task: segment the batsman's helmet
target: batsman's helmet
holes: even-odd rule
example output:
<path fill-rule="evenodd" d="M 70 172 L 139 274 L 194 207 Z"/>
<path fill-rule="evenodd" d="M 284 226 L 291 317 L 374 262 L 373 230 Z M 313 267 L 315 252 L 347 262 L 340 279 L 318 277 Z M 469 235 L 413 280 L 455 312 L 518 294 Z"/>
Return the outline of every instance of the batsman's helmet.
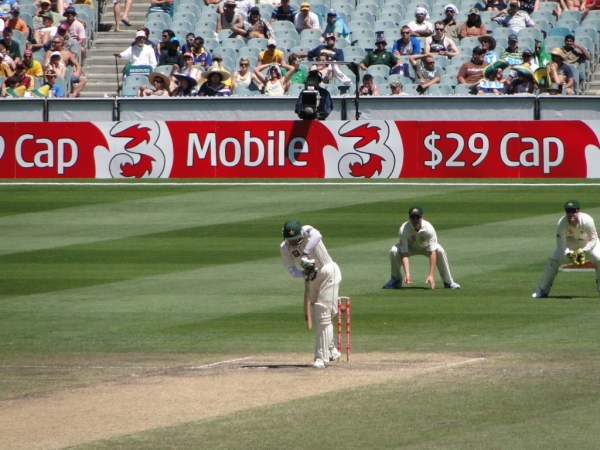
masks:
<path fill-rule="evenodd" d="M 302 232 L 302 226 L 300 222 L 296 220 L 288 220 L 284 225 L 282 232 L 283 232 L 283 236 L 284 240 L 292 240 L 301 239 L 302 237 L 301 230 Z"/>

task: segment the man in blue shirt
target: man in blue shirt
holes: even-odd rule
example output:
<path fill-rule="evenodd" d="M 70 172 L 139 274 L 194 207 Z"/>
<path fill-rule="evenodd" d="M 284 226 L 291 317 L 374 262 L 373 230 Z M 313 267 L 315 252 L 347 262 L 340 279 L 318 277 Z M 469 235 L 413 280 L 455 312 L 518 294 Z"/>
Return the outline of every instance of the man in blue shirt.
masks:
<path fill-rule="evenodd" d="M 64 92 L 59 84 L 56 83 L 57 77 L 56 72 L 52 69 L 46 71 L 45 76 L 45 83 L 43 84 L 50 86 L 50 90 L 48 96 L 50 98 L 64 98 Z"/>
<path fill-rule="evenodd" d="M 294 8 L 290 6 L 290 0 L 281 0 L 281 5 L 273 10 L 270 20 L 271 24 L 276 21 L 286 21 L 294 22 L 294 18 L 297 12 Z"/>
<path fill-rule="evenodd" d="M 420 41 L 416 38 L 411 36 L 411 31 L 409 27 L 405 25 L 401 28 L 401 32 L 402 38 L 394 42 L 392 50 L 392 54 L 397 57 L 405 55 L 417 55 L 421 54 L 421 48 Z"/>
<path fill-rule="evenodd" d="M 325 45 L 320 45 L 310 51 L 306 52 L 298 52 L 297 55 L 302 58 L 303 57 L 307 57 L 315 59 L 322 54 L 326 54 L 331 60 L 340 61 L 344 61 L 344 54 L 341 49 L 335 48 L 336 38 L 334 34 L 327 34 L 325 41 Z"/>

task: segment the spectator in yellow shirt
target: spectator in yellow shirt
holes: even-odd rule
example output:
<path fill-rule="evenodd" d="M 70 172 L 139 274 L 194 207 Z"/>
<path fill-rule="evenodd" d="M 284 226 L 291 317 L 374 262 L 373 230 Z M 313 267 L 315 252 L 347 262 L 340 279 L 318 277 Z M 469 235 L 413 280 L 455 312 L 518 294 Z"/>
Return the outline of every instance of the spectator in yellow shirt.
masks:
<path fill-rule="evenodd" d="M 26 69 L 26 73 L 28 76 L 37 78 L 41 80 L 43 76 L 43 70 L 41 64 L 37 61 L 33 59 L 33 52 L 30 50 L 26 50 L 23 55 L 23 63 Z"/>

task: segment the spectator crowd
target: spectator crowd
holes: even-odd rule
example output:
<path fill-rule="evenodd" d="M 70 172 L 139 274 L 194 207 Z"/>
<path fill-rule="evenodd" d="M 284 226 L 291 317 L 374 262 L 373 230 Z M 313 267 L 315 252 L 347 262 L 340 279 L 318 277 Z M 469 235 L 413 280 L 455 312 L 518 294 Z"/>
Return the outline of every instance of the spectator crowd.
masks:
<path fill-rule="evenodd" d="M 430 2 L 407 3 L 403 0 L 360 0 L 357 4 L 343 0 L 294 4 L 287 0 L 273 6 L 269 3 L 257 5 L 249 0 L 151 0 L 145 25 L 136 32 L 134 42 L 122 49 L 115 49 L 115 56 L 124 63 L 122 95 L 145 97 L 295 95 L 302 91 L 309 70 L 318 71 L 323 87 L 333 94 L 383 95 L 456 94 L 490 95 L 525 94 L 573 95 L 580 93 L 596 67 L 600 24 L 599 0 L 560 0 L 554 3 L 535 0 L 465 0 L 458 4 Z M 0 10 L 3 38 L 0 42 L 0 75 L 4 77 L 2 97 L 44 96 L 51 97 L 78 96 L 88 81 L 83 69 L 89 35 L 95 24 L 78 4 L 94 9 L 93 0 L 76 0 L 74 5 L 59 0 L 37 0 L 35 13 L 23 20 L 17 0 L 3 0 Z M 131 26 L 128 16 L 132 0 L 126 0 L 124 16 L 120 17 L 120 2 L 114 0 L 115 32 L 121 24 Z"/>

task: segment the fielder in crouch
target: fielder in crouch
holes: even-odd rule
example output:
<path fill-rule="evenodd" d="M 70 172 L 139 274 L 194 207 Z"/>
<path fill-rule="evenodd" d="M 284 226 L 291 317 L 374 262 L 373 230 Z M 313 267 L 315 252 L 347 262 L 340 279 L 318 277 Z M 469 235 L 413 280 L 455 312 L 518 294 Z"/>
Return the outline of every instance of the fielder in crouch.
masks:
<path fill-rule="evenodd" d="M 551 258 L 547 261 L 537 290 L 532 294 L 532 298 L 547 298 L 560 266 L 570 261 L 576 264 L 584 264 L 586 256 L 591 255 L 590 260 L 594 263 L 597 277 L 597 291 L 600 292 L 600 251 L 594 220 L 587 214 L 580 212 L 580 203 L 576 200 L 569 200 L 564 204 L 565 214 L 559 221 L 557 227 L 557 246 Z"/>
<path fill-rule="evenodd" d="M 337 315 L 337 303 L 339 288 L 342 277 L 338 265 L 332 260 L 323 243 L 321 234 L 318 230 L 309 225 L 302 226 L 298 220 L 288 220 L 283 227 L 283 241 L 279 248 L 284 264 L 293 278 L 304 277 L 308 284 L 308 293 L 312 308 L 312 319 L 316 331 L 315 353 L 313 367 L 318 368 L 325 368 L 330 362 L 338 359 L 341 355 L 334 345 L 332 318 Z M 296 267 L 296 262 L 304 269 L 302 270 Z"/>
<path fill-rule="evenodd" d="M 423 209 L 418 206 L 412 206 L 408 212 L 410 220 L 402 224 L 399 230 L 399 243 L 393 246 L 390 251 L 391 273 L 391 278 L 382 288 L 387 289 L 400 289 L 402 285 L 401 265 L 404 269 L 405 274 L 404 281 L 407 285 L 412 283 L 410 272 L 409 258 L 416 255 L 421 255 L 429 258 L 429 273 L 425 283 L 430 284 L 431 289 L 435 289 L 435 280 L 434 273 L 436 265 L 446 288 L 453 289 L 460 289 L 460 285 L 454 282 L 451 275 L 445 250 L 438 244 L 435 230 L 431 224 L 423 219 Z"/>

